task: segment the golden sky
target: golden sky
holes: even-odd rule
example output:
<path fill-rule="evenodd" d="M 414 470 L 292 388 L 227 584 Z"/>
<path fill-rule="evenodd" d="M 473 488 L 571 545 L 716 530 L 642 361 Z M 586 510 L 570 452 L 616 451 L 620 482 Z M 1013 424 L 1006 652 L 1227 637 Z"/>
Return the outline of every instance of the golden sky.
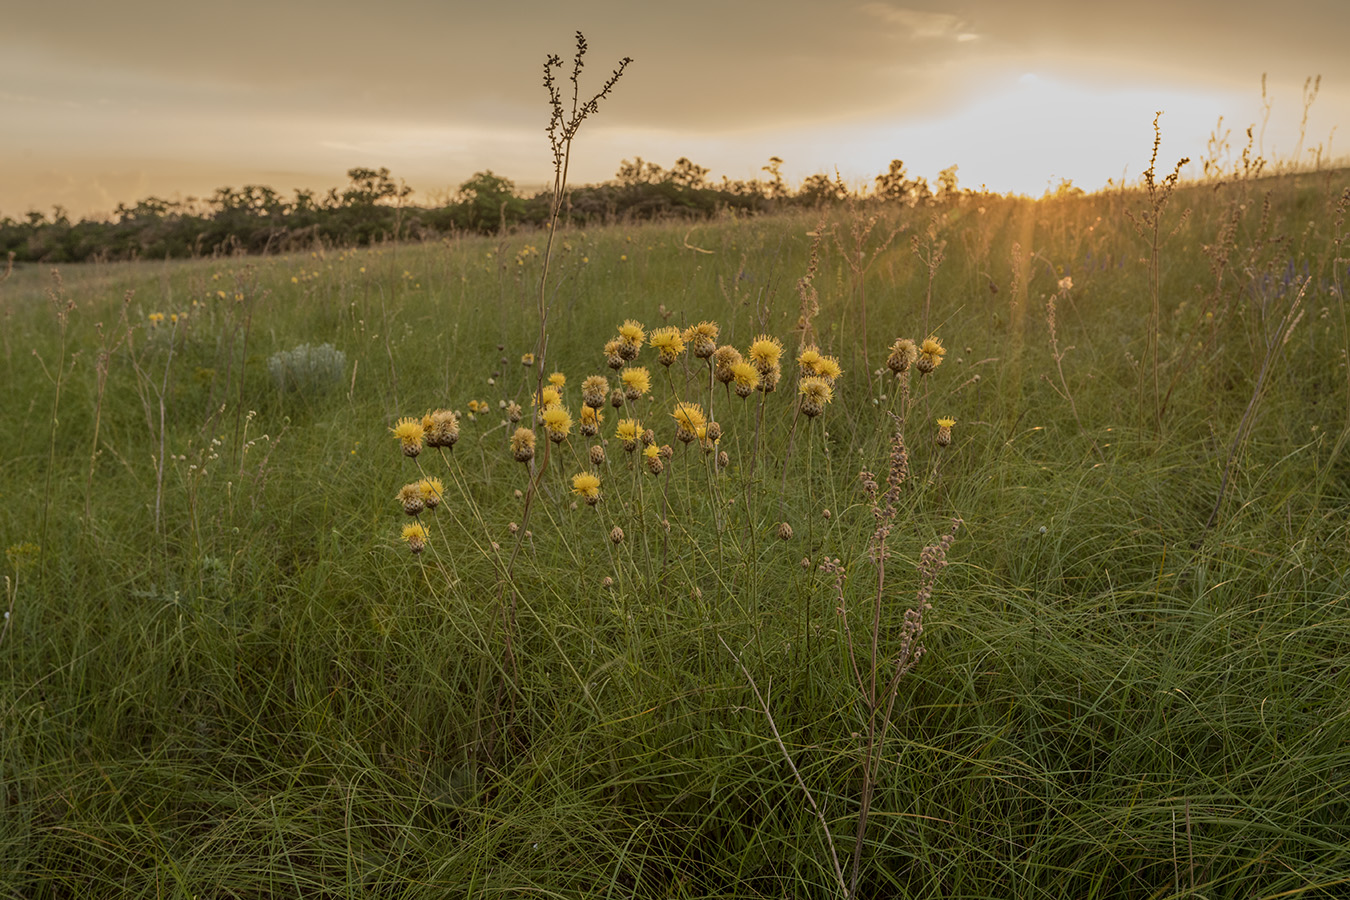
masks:
<path fill-rule="evenodd" d="M 550 51 L 569 58 L 576 29 L 590 42 L 585 84 L 595 87 L 623 55 L 635 60 L 600 116 L 584 126 L 575 149 L 573 183 L 609 180 L 622 160 L 640 156 L 668 167 L 680 155 L 733 179 L 755 178 L 770 156 L 780 156 L 789 182 L 836 169 L 851 184 L 867 183 L 897 157 L 932 182 L 939 169 L 957 163 L 961 185 L 1038 195 L 1064 177 L 1088 189 L 1139 176 L 1148 163 L 1154 111 L 1163 110 L 1162 162 L 1203 157 L 1220 115 L 1236 158 L 1251 124 L 1266 157 L 1344 156 L 1350 137 L 1335 128 L 1350 121 L 1350 0 L 1200 2 L 1149 0 L 1111 6 L 1075 0 L 976 0 L 953 2 L 695 0 L 657 5 L 601 0 L 486 2 L 391 0 L 379 5 L 341 0 L 123 0 L 48 0 L 9 6 L 0 29 L 0 218 L 61 204 L 77 215 L 105 213 L 146 196 L 205 196 L 221 185 L 266 184 L 283 191 L 341 186 L 348 168 L 388 166 L 425 200 L 446 195 L 475 172 L 487 168 L 534 189 L 550 178 L 542 63 Z M 1305 79 L 1321 74 L 1321 86 L 1299 143 Z"/>

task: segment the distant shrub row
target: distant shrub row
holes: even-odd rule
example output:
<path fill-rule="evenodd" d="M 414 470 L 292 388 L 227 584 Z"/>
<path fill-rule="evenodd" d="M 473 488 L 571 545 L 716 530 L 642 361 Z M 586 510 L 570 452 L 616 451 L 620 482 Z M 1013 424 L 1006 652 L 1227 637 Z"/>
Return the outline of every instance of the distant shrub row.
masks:
<path fill-rule="evenodd" d="M 130 206 L 120 204 L 110 219 L 72 221 L 60 206 L 50 216 L 34 210 L 21 219 L 0 218 L 0 261 L 10 253 L 19 262 L 67 263 L 95 259 L 173 258 L 287 252 L 314 246 L 358 246 L 389 239 L 420 239 L 461 232 L 494 233 L 520 226 L 542 226 L 547 219 L 551 195 L 520 196 L 510 180 L 484 170 L 462 184 L 453 200 L 435 208 L 408 204 L 411 188 L 393 180 L 388 169 L 349 169 L 349 186 L 343 190 L 331 189 L 324 196 L 298 189 L 290 200 L 266 186 L 223 187 L 208 199 L 167 200 L 151 197 Z M 786 186 L 781 174 L 782 161 L 775 157 L 764 167 L 768 180 L 708 182 L 707 170 L 681 157 L 670 170 L 640 159 L 624 161 L 614 181 L 570 189 L 566 214 L 577 224 L 676 218 L 707 219 L 726 209 L 751 214 L 789 207 L 814 207 L 839 202 L 853 195 L 843 181 L 820 174 L 808 177 L 795 191 Z M 921 205 L 956 194 L 955 166 L 941 172 L 936 194 L 923 178 L 910 178 L 898 159 L 878 178 L 871 196 L 879 201 Z"/>

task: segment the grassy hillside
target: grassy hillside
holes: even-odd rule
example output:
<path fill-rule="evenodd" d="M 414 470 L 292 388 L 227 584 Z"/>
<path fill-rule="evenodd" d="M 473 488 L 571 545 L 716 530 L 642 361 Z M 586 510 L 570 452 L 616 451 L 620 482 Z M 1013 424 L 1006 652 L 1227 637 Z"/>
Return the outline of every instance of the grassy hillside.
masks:
<path fill-rule="evenodd" d="M 2 285 L 0 526 L 9 608 L 0 641 L 0 888 L 13 897 L 827 897 L 894 897 L 1341 897 L 1350 873 L 1350 490 L 1346 216 L 1350 175 L 1340 172 L 1033 201 L 973 196 L 937 209 L 844 206 L 819 214 L 560 232 L 544 293 L 551 305 L 545 358 L 538 343 L 543 233 L 273 257 L 18 268 Z M 667 368 L 648 343 L 658 328 L 703 323 L 744 356 L 762 334 L 783 344 L 779 387 L 741 398 L 688 348 Z M 597 374 L 620 386 L 603 349 L 627 319 L 640 323 L 649 388 L 617 410 L 606 400 L 597 438 L 580 434 L 583 380 Z M 572 428 L 556 445 L 536 426 L 534 460 L 513 460 L 511 436 L 532 423 L 534 391 L 555 371 Z M 454 448 L 406 455 L 391 429 L 439 409 L 460 412 Z M 801 351 L 812 344 L 843 367 L 819 416 L 803 414 Z M 677 403 L 693 403 L 722 430 L 710 453 L 676 436 Z M 929 338 L 931 372 L 887 367 L 895 340 Z M 662 471 L 615 436 L 627 416 L 653 429 Z M 400 488 L 437 478 L 439 505 L 410 517 L 400 507 Z M 411 554 L 404 525 L 425 529 L 426 550 Z M 599 503 L 589 504 L 581 472 L 598 476 Z"/>

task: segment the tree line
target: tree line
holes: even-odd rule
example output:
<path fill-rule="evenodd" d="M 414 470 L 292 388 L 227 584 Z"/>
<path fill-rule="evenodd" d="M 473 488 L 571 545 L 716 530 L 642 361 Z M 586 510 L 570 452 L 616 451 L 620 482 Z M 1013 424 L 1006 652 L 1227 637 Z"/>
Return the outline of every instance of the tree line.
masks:
<path fill-rule="evenodd" d="M 266 186 L 222 187 L 207 199 L 168 200 L 151 196 L 132 205 L 119 204 L 110 218 L 73 221 L 60 206 L 49 215 L 33 210 L 21 219 L 0 218 L 0 259 L 10 255 L 18 262 L 68 263 L 94 259 L 173 258 L 295 251 L 320 243 L 330 246 L 360 246 L 391 239 L 424 239 L 456 233 L 500 233 L 525 226 L 542 226 L 548 218 L 551 194 L 522 195 L 511 180 L 484 170 L 464 182 L 449 201 L 429 207 L 410 202 L 411 188 L 393 178 L 388 169 L 355 168 L 348 171 L 348 186 L 322 194 L 299 189 L 289 198 Z M 681 157 L 669 169 L 642 159 L 624 160 L 612 181 L 569 189 L 565 204 L 568 219 L 580 225 L 673 218 L 706 219 L 727 210 L 755 214 L 796 207 L 818 207 L 864 196 L 875 202 L 921 205 L 945 202 L 959 195 L 955 165 L 939 173 L 936 186 L 909 174 L 898 159 L 864 191 L 851 190 L 838 176 L 811 175 L 794 189 L 782 178 L 782 160 L 774 156 L 763 169 L 763 179 L 709 181 L 708 169 Z"/>

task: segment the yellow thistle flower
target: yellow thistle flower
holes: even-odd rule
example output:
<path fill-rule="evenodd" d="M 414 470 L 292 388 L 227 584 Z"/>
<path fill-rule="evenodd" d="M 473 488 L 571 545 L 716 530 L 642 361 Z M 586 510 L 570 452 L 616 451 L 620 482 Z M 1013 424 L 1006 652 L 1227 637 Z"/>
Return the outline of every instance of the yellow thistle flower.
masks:
<path fill-rule="evenodd" d="M 548 378 L 548 383 L 555 388 L 562 389 L 566 382 L 566 377 L 564 373 L 560 372 L 553 372 Z"/>
<path fill-rule="evenodd" d="M 810 345 L 803 349 L 797 358 L 800 371 L 800 375 L 804 377 L 817 374 L 816 367 L 819 363 L 822 357 L 818 349 L 815 345 Z"/>
<path fill-rule="evenodd" d="M 544 386 L 534 398 L 534 406 L 546 409 L 550 407 L 560 405 L 561 401 L 561 395 L 557 388 L 550 386 Z"/>
<path fill-rule="evenodd" d="M 955 418 L 946 417 L 937 419 L 938 431 L 934 441 L 940 446 L 944 447 L 948 446 L 952 441 L 951 429 L 956 423 Z"/>
<path fill-rule="evenodd" d="M 766 372 L 779 364 L 784 349 L 781 343 L 777 338 L 762 334 L 755 338 L 749 348 L 748 355 L 750 360 L 762 374 Z"/>
<path fill-rule="evenodd" d="M 416 457 L 421 451 L 423 443 L 424 429 L 420 420 L 414 418 L 406 417 L 400 419 L 391 431 L 400 442 L 404 455 L 408 457 Z"/>
<path fill-rule="evenodd" d="M 734 364 L 731 368 L 731 373 L 733 377 L 734 390 L 739 397 L 746 398 L 758 387 L 761 380 L 761 375 L 759 371 L 752 363 L 741 361 Z"/>
<path fill-rule="evenodd" d="M 628 319 L 619 327 L 618 332 L 621 340 L 635 350 L 639 350 L 645 340 L 645 333 L 642 325 L 634 320 Z"/>
<path fill-rule="evenodd" d="M 429 538 L 427 529 L 419 522 L 404 525 L 402 529 L 402 537 L 407 543 L 412 553 L 417 554 L 424 550 Z"/>
<path fill-rule="evenodd" d="M 579 422 L 579 430 L 582 435 L 588 437 L 593 437 L 598 433 L 599 425 L 603 420 L 603 416 L 599 409 L 589 406 L 583 406 L 580 411 Z"/>
<path fill-rule="evenodd" d="M 165 318 L 164 314 L 157 312 L 148 315 L 148 319 L 152 326 L 157 326 L 163 323 Z"/>
<path fill-rule="evenodd" d="M 520 361 L 523 366 L 529 367 L 534 365 L 535 357 L 533 353 L 526 353 L 521 356 Z"/>
<path fill-rule="evenodd" d="M 622 444 L 625 451 L 633 452 L 636 448 L 642 432 L 642 428 L 638 420 L 630 418 L 626 418 L 619 421 L 616 428 L 616 437 Z"/>
<path fill-rule="evenodd" d="M 681 402 L 676 404 L 672 417 L 677 423 L 676 438 L 687 444 L 697 439 L 698 428 L 706 424 L 706 418 L 699 404 Z"/>
<path fill-rule="evenodd" d="M 419 480 L 417 484 L 426 507 L 434 510 L 440 503 L 444 495 L 444 487 L 441 479 L 434 477 Z"/>
<path fill-rule="evenodd" d="M 701 322 L 686 329 L 682 336 L 685 343 L 690 345 L 690 349 L 694 356 L 701 359 L 710 358 L 716 351 L 719 328 L 717 324 L 706 321 Z"/>
<path fill-rule="evenodd" d="M 561 443 L 570 433 L 573 421 L 567 410 L 560 405 L 556 405 L 544 409 L 541 415 L 541 420 L 547 436 L 549 440 L 555 443 Z"/>
<path fill-rule="evenodd" d="M 680 330 L 674 326 L 667 326 L 656 329 L 649 338 L 650 345 L 658 351 L 658 362 L 667 367 L 673 364 L 679 356 L 685 349 L 685 342 Z"/>
<path fill-rule="evenodd" d="M 510 445 L 513 457 L 517 461 L 524 463 L 528 462 L 534 458 L 536 438 L 535 434 L 531 429 L 523 427 L 517 427 L 510 440 Z"/>
<path fill-rule="evenodd" d="M 799 393 L 801 397 L 800 409 L 803 414 L 812 418 L 823 413 L 825 405 L 832 401 L 833 395 L 832 386 L 821 376 L 811 376 L 801 380 L 799 387 Z"/>
<path fill-rule="evenodd" d="M 664 469 L 664 465 L 659 446 L 652 444 L 646 447 L 643 452 L 644 458 L 644 463 L 649 473 L 653 475 L 660 475 Z"/>
<path fill-rule="evenodd" d="M 919 349 L 919 357 L 915 363 L 915 367 L 920 373 L 925 374 L 931 373 L 941 363 L 946 351 L 939 339 L 934 336 L 930 336 L 924 340 Z"/>
<path fill-rule="evenodd" d="M 454 412 L 444 409 L 438 409 L 422 417 L 422 422 L 427 446 L 434 448 L 442 447 L 447 448 L 452 448 L 459 438 L 459 428 L 458 417 Z"/>
<path fill-rule="evenodd" d="M 583 404 L 588 407 L 599 408 L 604 406 L 609 392 L 609 383 L 604 376 L 595 375 L 587 377 L 583 382 L 582 387 Z"/>
<path fill-rule="evenodd" d="M 598 476 L 590 472 L 583 472 L 572 476 L 572 491 L 583 498 L 588 505 L 594 505 L 600 501 L 601 497 L 600 486 L 601 482 Z"/>
<path fill-rule="evenodd" d="M 624 394 L 627 400 L 636 400 L 650 391 L 650 372 L 644 367 L 625 368 L 620 375 L 624 388 Z"/>
<path fill-rule="evenodd" d="M 815 366 L 815 375 L 825 379 L 827 383 L 832 385 L 836 379 L 842 375 L 843 371 L 837 359 L 832 356 L 822 356 L 817 362 Z"/>

